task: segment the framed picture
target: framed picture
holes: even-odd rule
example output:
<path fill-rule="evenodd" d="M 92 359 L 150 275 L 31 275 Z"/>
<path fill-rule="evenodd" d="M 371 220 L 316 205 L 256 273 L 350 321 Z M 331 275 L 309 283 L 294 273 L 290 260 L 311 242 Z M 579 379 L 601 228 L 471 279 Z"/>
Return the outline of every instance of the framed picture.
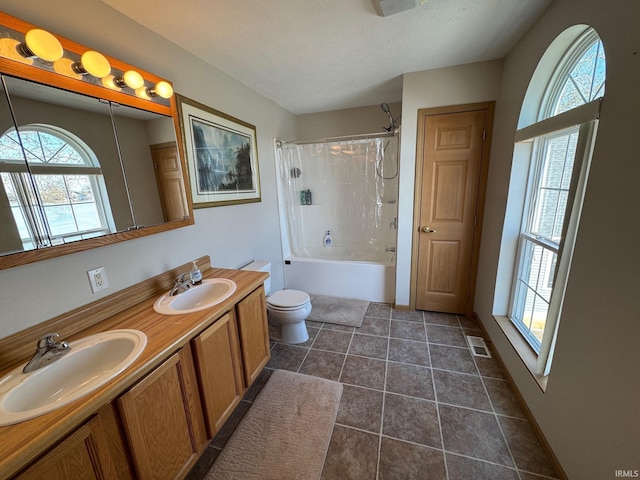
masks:
<path fill-rule="evenodd" d="M 176 98 L 181 128 L 185 147 L 192 198 L 194 208 L 200 208 L 261 201 L 259 170 L 255 126 L 242 121 L 199 103 L 177 94 Z"/>

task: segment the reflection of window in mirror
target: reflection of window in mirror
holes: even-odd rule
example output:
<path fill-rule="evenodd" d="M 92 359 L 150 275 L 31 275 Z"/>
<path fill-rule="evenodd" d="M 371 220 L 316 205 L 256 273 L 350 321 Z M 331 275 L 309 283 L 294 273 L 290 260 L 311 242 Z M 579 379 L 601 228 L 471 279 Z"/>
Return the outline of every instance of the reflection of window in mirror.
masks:
<path fill-rule="evenodd" d="M 13 129 L 6 132 L 0 139 L 0 150 L 3 154 L 0 160 L 0 175 L 5 189 L 24 249 L 28 250 L 42 246 L 59 244 L 98 236 L 114 232 L 115 226 L 108 199 L 100 164 L 94 152 L 81 140 L 66 130 L 51 125 L 31 124 L 19 128 L 20 140 Z M 28 171 L 24 161 L 23 151 L 28 161 Z"/>
<path fill-rule="evenodd" d="M 116 90 L 104 87 L 100 81 L 90 75 L 73 79 L 55 69 L 52 62 L 16 65 L 11 58 L 0 58 L 0 202 L 0 270 L 170 230 L 193 224 L 192 209 L 185 186 L 183 146 L 179 136 L 176 105 L 173 98 L 142 98 L 128 89 Z M 159 144 L 173 144 L 174 153 L 171 168 L 169 198 L 183 209 L 166 215 L 161 203 L 164 199 L 154 178 L 156 171 L 150 147 Z M 49 127 L 33 135 L 37 142 L 33 148 L 39 155 L 26 154 L 16 141 L 34 125 Z M 122 71 L 135 70 L 141 74 L 147 87 L 159 84 L 159 77 L 109 57 L 108 61 Z M 80 57 L 88 48 L 59 37 L 68 60 Z M 3 23 L 19 27 L 18 37 L 36 27 L 1 13 Z M 66 150 L 77 162 L 60 161 Z M 15 134 L 13 146 L 10 141 L 9 131 Z"/>

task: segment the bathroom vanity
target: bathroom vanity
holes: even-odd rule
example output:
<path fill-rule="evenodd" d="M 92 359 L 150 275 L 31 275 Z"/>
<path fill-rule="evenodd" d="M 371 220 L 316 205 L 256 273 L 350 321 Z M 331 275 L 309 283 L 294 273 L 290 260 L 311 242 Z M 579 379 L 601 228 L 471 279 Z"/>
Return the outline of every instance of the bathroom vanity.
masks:
<path fill-rule="evenodd" d="M 45 323 L 32 330 L 0 340 L 0 378 L 18 364 L 26 362 L 32 352 L 24 355 L 30 344 L 33 349 L 38 338 L 37 331 L 49 328 L 60 333 L 61 339 L 71 340 L 111 329 L 138 329 L 147 336 L 147 344 L 143 352 L 126 370 L 98 389 L 71 403 L 41 416 L 13 425 L 0 427 L 0 478 L 95 479 L 163 479 L 184 478 L 269 360 L 269 342 L 263 282 L 269 276 L 262 272 L 210 268 L 208 256 L 198 260 L 205 278 L 227 278 L 237 283 L 236 291 L 226 300 L 206 310 L 180 315 L 161 315 L 154 311 L 153 304 L 157 297 L 169 289 L 177 274 L 188 270 L 188 264 Z M 8 354 L 6 349 L 12 344 L 16 347 Z M 78 319 L 84 328 L 78 330 Z"/>

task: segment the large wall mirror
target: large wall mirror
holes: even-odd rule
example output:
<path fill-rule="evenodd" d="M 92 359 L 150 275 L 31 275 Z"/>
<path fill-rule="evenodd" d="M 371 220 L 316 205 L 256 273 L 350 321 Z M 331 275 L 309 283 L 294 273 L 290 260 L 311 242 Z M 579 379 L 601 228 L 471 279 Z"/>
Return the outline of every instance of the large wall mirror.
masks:
<path fill-rule="evenodd" d="M 193 223 L 192 207 L 189 199 L 186 170 L 174 99 L 156 98 L 146 86 L 134 90 L 125 84 L 104 84 L 101 79 L 79 74 L 70 68 L 68 75 L 53 63 L 36 57 L 25 63 L 19 49 L 26 33 L 36 27 L 0 13 L 0 157 L 0 269 L 16 266 L 188 225 Z M 79 64 L 82 53 L 88 49 L 59 37 L 68 64 Z M 106 56 L 114 76 L 134 68 Z M 150 74 L 136 69 L 150 86 L 161 80 Z"/>

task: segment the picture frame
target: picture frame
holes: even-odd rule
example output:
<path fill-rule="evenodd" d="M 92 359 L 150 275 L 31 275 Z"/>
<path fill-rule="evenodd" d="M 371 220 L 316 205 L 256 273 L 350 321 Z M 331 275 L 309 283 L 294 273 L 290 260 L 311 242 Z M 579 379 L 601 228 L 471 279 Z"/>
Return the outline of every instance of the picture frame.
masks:
<path fill-rule="evenodd" d="M 186 156 L 193 208 L 204 208 L 261 201 L 260 179 L 255 126 L 183 96 L 176 95 L 179 120 Z"/>

